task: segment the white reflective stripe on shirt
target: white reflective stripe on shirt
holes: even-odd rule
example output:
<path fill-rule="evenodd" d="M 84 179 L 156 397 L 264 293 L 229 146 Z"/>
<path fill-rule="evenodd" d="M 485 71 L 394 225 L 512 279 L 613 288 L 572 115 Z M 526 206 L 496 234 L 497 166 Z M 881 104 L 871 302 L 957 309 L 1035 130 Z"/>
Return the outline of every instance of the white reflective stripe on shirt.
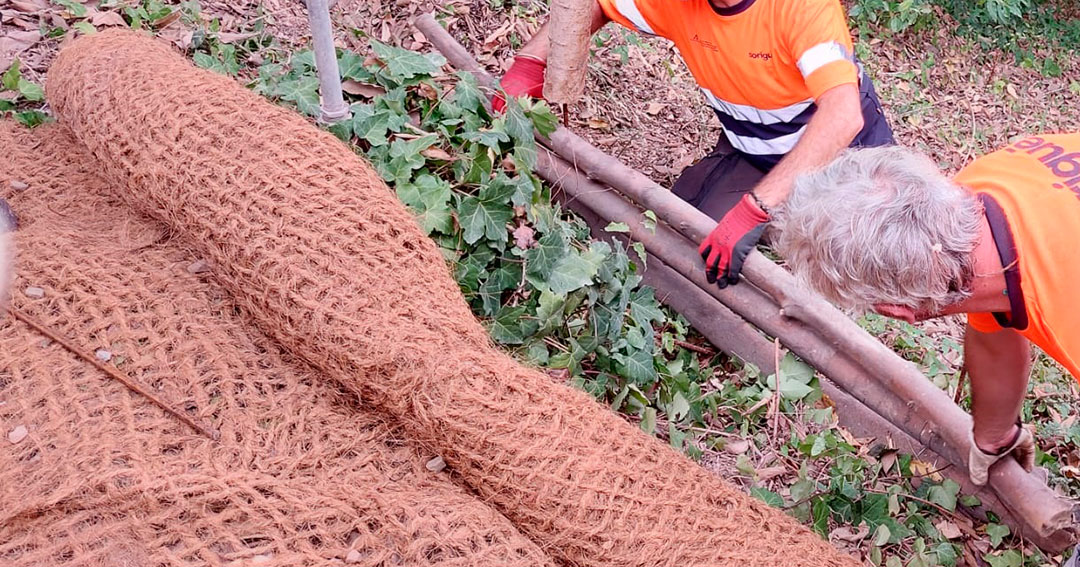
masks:
<path fill-rule="evenodd" d="M 794 133 L 771 139 L 765 139 L 749 136 L 739 136 L 728 130 L 723 130 L 733 147 L 744 153 L 754 155 L 783 155 L 789 153 L 795 146 L 805 131 L 805 126 Z"/>
<path fill-rule="evenodd" d="M 616 0 L 615 5 L 617 11 L 625 17 L 641 32 L 652 35 L 656 35 L 655 33 L 643 16 L 636 5 L 635 0 Z"/>
<path fill-rule="evenodd" d="M 804 51 L 798 60 L 797 65 L 804 78 L 808 77 L 816 70 L 830 63 L 837 61 L 852 60 L 848 51 L 842 44 L 835 42 L 825 42 L 816 45 Z"/>
<path fill-rule="evenodd" d="M 782 108 L 767 110 L 745 105 L 728 102 L 718 98 L 705 88 L 701 88 L 708 102 L 713 108 L 738 120 L 766 125 L 791 122 L 809 107 L 813 102 L 812 98 L 804 100 Z"/>

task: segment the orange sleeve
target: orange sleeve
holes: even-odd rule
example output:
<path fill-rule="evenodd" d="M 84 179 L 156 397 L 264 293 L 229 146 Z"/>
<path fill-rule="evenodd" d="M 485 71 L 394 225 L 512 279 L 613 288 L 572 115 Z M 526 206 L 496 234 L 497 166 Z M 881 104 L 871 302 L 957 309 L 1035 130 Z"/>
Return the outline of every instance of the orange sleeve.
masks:
<path fill-rule="evenodd" d="M 984 333 L 995 333 L 1003 329 L 991 313 L 969 313 L 967 316 L 968 324 L 977 331 Z"/>
<path fill-rule="evenodd" d="M 839 0 L 805 0 L 801 2 L 792 2 L 792 8 L 785 19 L 785 25 L 788 29 L 789 47 L 791 54 L 804 78 L 812 97 L 816 99 L 825 92 L 841 84 L 858 83 L 858 71 L 854 61 L 853 46 L 843 9 Z"/>
<path fill-rule="evenodd" d="M 632 30 L 647 34 L 669 38 L 666 23 L 672 8 L 669 3 L 666 8 L 662 7 L 666 0 L 597 0 L 606 16 L 613 21 Z"/>

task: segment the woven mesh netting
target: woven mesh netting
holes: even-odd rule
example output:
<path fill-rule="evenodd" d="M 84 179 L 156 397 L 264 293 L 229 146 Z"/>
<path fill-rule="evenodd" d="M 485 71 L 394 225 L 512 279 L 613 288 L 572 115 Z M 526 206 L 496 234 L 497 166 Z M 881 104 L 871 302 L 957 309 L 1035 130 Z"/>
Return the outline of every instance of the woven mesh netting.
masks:
<path fill-rule="evenodd" d="M 212 442 L 22 323 L 8 321 L 0 330 L 0 431 L 26 427 L 26 436 L 16 444 L 0 437 L 0 566 L 321 565 L 348 557 L 358 565 L 544 565 L 552 562 L 502 516 L 423 464 L 435 454 L 422 450 L 304 363 L 297 363 L 244 321 L 228 295 L 207 276 L 186 270 L 196 258 L 160 224 L 132 213 L 94 173 L 97 164 L 59 127 L 23 129 L 0 122 L 0 182 L 24 181 L 30 189 L 6 196 L 20 214 L 19 263 L 13 305 L 92 353 L 100 349 L 109 362 L 200 422 L 221 432 L 220 442 Z"/>
<path fill-rule="evenodd" d="M 412 217 L 369 167 L 336 139 L 221 76 L 198 70 L 165 46 L 129 32 L 109 32 L 83 38 L 61 53 L 49 74 L 48 97 L 59 118 L 93 157 L 119 198 L 132 209 L 161 221 L 173 235 L 215 266 L 213 277 L 250 320 L 288 353 L 306 361 L 368 407 L 376 408 L 411 440 L 443 455 L 456 480 L 494 507 L 554 558 L 573 565 L 852 565 L 856 563 L 781 512 L 747 496 L 579 393 L 515 362 L 491 346 L 482 327 L 470 313 L 435 244 L 423 236 Z"/>

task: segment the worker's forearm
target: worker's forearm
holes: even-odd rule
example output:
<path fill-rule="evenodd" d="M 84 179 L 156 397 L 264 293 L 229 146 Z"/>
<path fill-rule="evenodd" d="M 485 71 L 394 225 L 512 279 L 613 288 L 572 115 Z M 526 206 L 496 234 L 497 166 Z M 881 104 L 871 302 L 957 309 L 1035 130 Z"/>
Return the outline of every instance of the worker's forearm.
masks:
<path fill-rule="evenodd" d="M 535 57 L 543 61 L 547 60 L 549 52 L 549 22 L 545 22 L 531 39 L 519 50 L 518 54 Z M 590 16 L 591 20 L 590 27 L 590 34 L 594 33 L 606 24 L 609 20 L 598 2 L 593 2 Z"/>
<path fill-rule="evenodd" d="M 974 421 L 974 438 L 978 447 L 987 452 L 993 452 L 1008 445 L 1015 435 L 1015 424 L 1023 403 L 1030 371 L 1030 346 L 1027 339 L 1009 328 L 995 333 L 982 333 L 968 326 L 965 335 L 965 362 L 970 378 L 972 394 L 972 410 Z"/>
<path fill-rule="evenodd" d="M 768 207 L 777 207 L 786 200 L 798 175 L 825 165 L 851 144 L 863 125 L 858 89 L 856 85 L 842 85 L 824 93 L 817 101 L 818 109 L 807 125 L 803 135 L 795 146 L 754 189 L 754 194 Z"/>

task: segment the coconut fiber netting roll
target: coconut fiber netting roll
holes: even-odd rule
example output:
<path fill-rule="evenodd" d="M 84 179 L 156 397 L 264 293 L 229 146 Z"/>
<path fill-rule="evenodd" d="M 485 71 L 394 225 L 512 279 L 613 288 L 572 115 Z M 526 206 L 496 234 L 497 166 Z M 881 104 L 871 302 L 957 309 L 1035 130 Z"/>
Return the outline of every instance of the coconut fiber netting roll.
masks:
<path fill-rule="evenodd" d="M 0 468 L 0 564 L 6 567 L 321 566 L 343 561 L 363 567 L 389 566 L 554 565 L 552 560 L 501 515 L 452 482 L 448 474 L 429 471 L 424 465 L 435 454 L 408 442 L 392 423 L 355 403 L 357 399 L 288 354 L 248 323 L 209 271 L 187 269 L 200 257 L 162 224 L 130 210 L 98 174 L 99 164 L 57 125 L 28 130 L 8 121 L 0 123 L 0 188 L 20 217 L 18 267 L 12 308 L 134 380 L 199 423 L 220 433 L 217 442 L 206 438 L 52 340 L 9 315 L 0 326 Z M 27 189 L 13 192 L 11 181 Z"/>
<path fill-rule="evenodd" d="M 426 238 L 390 189 L 349 148 L 292 112 L 271 105 L 227 78 L 195 68 L 168 47 L 128 32 L 108 32 L 85 37 L 62 52 L 48 75 L 47 95 L 60 119 L 93 154 L 127 205 L 161 221 L 215 266 L 214 276 L 265 333 L 402 426 L 414 440 L 439 452 L 460 480 L 556 558 L 575 565 L 856 565 L 806 528 L 706 471 L 578 392 L 518 364 L 491 346 L 483 328 L 472 316 L 436 245 Z"/>

